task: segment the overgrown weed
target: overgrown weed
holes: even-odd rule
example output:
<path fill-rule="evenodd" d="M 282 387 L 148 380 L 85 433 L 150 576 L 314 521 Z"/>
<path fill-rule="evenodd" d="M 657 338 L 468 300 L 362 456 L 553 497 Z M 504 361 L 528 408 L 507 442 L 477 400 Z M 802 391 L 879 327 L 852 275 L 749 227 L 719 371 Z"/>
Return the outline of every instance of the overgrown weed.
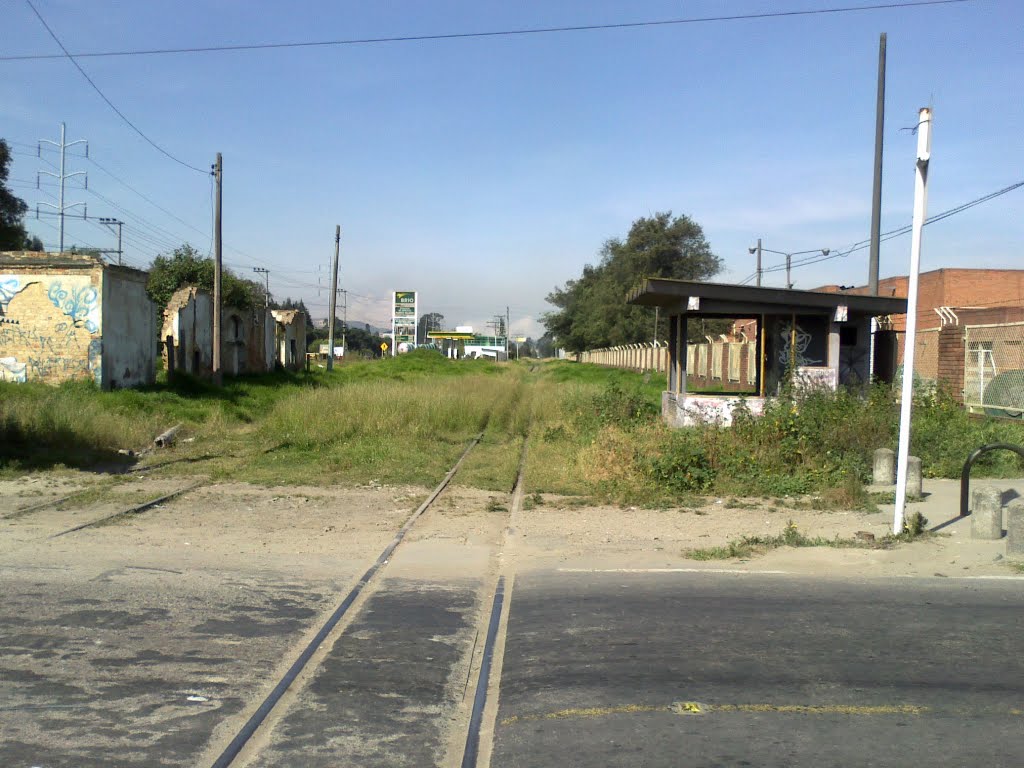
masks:
<path fill-rule="evenodd" d="M 810 537 L 800 531 L 791 519 L 780 534 L 773 536 L 744 536 L 723 546 L 685 550 L 683 555 L 689 559 L 701 561 L 731 559 L 747 559 L 783 547 L 803 548 L 810 547 L 826 547 L 848 549 L 890 549 L 898 543 L 906 543 L 927 534 L 926 528 L 927 520 L 917 512 L 907 517 L 903 532 L 898 535 L 890 534 L 878 539 Z"/>

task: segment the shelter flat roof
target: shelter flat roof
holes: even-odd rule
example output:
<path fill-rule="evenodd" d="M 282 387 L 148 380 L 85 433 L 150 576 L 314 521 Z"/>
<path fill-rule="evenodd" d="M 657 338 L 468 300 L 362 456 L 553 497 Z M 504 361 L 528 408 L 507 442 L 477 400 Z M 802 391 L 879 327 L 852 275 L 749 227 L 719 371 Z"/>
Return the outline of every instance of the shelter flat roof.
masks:
<path fill-rule="evenodd" d="M 428 338 L 437 339 L 464 340 L 471 340 L 475 338 L 475 334 L 471 332 L 445 331 L 429 331 L 427 334 Z"/>
<path fill-rule="evenodd" d="M 727 284 L 689 281 L 666 278 L 645 278 L 639 286 L 628 293 L 626 299 L 631 304 L 665 308 L 677 314 L 738 316 L 745 315 L 802 313 L 815 314 L 846 306 L 851 313 L 863 315 L 906 314 L 907 300 L 903 298 L 884 297 Z M 690 310 L 690 299 L 699 299 L 698 305 Z"/>

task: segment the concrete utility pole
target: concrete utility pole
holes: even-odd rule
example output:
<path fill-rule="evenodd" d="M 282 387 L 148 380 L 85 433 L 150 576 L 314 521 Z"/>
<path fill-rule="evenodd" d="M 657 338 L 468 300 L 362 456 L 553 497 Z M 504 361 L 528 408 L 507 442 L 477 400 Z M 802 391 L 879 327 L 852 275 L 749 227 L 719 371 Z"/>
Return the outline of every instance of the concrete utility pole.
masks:
<path fill-rule="evenodd" d="M 885 95 L 886 73 L 886 54 L 887 34 L 881 32 L 879 44 L 878 77 L 877 87 L 874 165 L 869 261 L 869 294 L 878 296 L 880 234 L 880 221 L 882 185 Z"/>
<path fill-rule="evenodd" d="M 907 470 L 911 421 L 918 294 L 922 233 L 927 211 L 927 179 L 931 146 L 931 126 L 932 116 L 930 108 L 922 108 L 919 113 L 917 154 L 910 265 L 908 281 L 908 297 L 901 402 L 897 473 L 893 533 L 899 535 L 903 530 L 907 480 Z"/>
<path fill-rule="evenodd" d="M 223 171 L 222 154 L 218 152 L 213 169 L 215 184 L 214 237 L 214 255 L 215 259 L 214 280 L 214 299 L 212 369 L 213 380 L 216 386 L 223 385 L 223 376 L 221 356 L 222 350 L 222 175 Z"/>
<path fill-rule="evenodd" d="M 254 267 L 253 270 L 256 273 L 260 273 L 264 275 L 266 281 L 265 296 L 265 308 L 269 308 L 269 298 L 270 294 L 269 287 L 269 276 L 270 272 L 269 269 L 260 267 Z"/>
<path fill-rule="evenodd" d="M 56 210 L 59 218 L 59 252 L 64 253 L 64 236 L 65 210 L 82 205 L 84 220 L 86 216 L 86 202 L 64 203 L 65 180 L 77 176 L 85 176 L 85 186 L 87 190 L 87 175 L 84 171 L 65 173 L 65 163 L 66 149 L 79 144 L 85 144 L 85 157 L 88 158 L 88 141 L 83 139 L 66 144 L 65 138 L 66 128 L 65 123 L 61 122 L 61 137 L 59 143 L 46 139 L 39 140 L 37 147 L 37 154 L 41 159 L 41 143 L 48 143 L 58 148 L 60 152 L 59 172 L 37 171 L 37 189 L 39 185 L 39 174 L 48 175 L 58 180 L 59 194 L 57 206 L 47 202 L 37 203 L 37 219 L 38 217 L 38 205 L 43 205 Z"/>
<path fill-rule="evenodd" d="M 761 288 L 762 280 L 762 242 L 761 238 L 758 238 L 756 247 L 749 248 L 748 251 L 751 255 L 756 254 L 756 285 Z"/>
<path fill-rule="evenodd" d="M 335 244 L 332 266 L 332 272 L 331 289 L 329 305 L 329 325 L 327 371 L 333 370 L 334 354 L 335 326 L 335 322 L 337 295 L 337 285 L 339 262 L 340 238 L 340 225 L 336 225 Z"/>
<path fill-rule="evenodd" d="M 509 350 L 510 319 L 510 311 L 509 306 L 506 307 L 505 328 L 505 345 L 506 359 L 508 358 Z"/>
<path fill-rule="evenodd" d="M 113 231 L 112 227 L 116 226 L 117 230 L 118 244 L 116 252 L 118 255 L 118 266 L 122 265 L 122 256 L 123 252 L 122 247 L 122 230 L 123 222 L 115 218 L 106 218 L 100 217 L 99 222 Z"/>

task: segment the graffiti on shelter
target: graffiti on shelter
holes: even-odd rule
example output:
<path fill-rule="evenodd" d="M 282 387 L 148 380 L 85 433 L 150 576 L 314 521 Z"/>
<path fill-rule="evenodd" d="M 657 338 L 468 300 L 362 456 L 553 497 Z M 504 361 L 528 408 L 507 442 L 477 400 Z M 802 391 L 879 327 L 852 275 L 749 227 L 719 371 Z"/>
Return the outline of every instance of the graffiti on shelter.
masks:
<path fill-rule="evenodd" d="M 797 367 L 808 366 L 818 366 L 823 364 L 823 360 L 812 357 L 810 351 L 813 340 L 813 334 L 805 330 L 797 323 L 793 334 L 793 324 L 789 322 L 781 322 L 778 327 L 779 346 L 778 361 L 782 366 L 789 365 L 791 358 L 791 350 L 793 354 L 793 361 Z"/>

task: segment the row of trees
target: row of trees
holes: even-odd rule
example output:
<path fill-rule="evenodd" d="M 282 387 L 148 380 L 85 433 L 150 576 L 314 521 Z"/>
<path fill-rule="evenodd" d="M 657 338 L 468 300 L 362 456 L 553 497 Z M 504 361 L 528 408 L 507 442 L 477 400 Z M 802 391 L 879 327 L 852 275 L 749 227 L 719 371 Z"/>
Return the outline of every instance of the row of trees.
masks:
<path fill-rule="evenodd" d="M 585 266 L 581 276 L 554 290 L 546 300 L 558 309 L 544 315 L 543 323 L 558 345 L 571 352 L 648 341 L 655 337 L 664 338 L 664 324 L 656 331 L 653 309 L 625 304 L 625 294 L 645 277 L 661 277 L 701 281 L 711 278 L 721 270 L 721 260 L 712 252 L 700 226 L 685 215 L 673 216 L 672 212 L 659 212 L 650 217 L 639 218 L 632 225 L 625 239 L 611 238 L 601 247 L 599 264 Z"/>

